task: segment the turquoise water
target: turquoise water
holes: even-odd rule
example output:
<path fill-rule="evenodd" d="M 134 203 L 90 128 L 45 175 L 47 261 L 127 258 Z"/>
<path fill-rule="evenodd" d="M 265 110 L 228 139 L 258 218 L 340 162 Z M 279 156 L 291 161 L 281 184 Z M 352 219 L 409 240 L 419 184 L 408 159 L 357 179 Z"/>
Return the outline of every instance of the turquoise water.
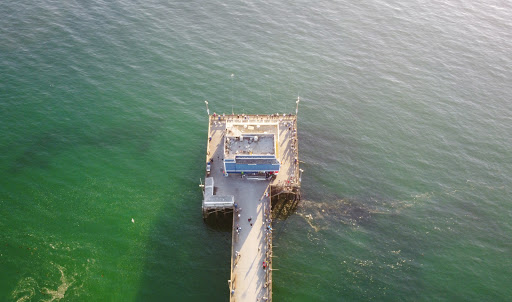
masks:
<path fill-rule="evenodd" d="M 295 215 L 275 224 L 274 295 L 275 301 L 508 301 L 512 293 L 512 206 L 510 202 L 512 177 L 512 5 L 505 1 L 372 1 L 361 3 L 346 1 L 227 1 L 221 2 L 113 1 L 39 1 L 3 1 L 0 9 L 0 301 L 227 301 L 228 295 L 230 233 L 207 226 L 202 222 L 199 178 L 203 177 L 207 124 L 204 100 L 210 100 L 210 111 L 257 113 L 294 112 L 296 95 L 301 95 L 299 114 L 300 155 L 303 169 L 303 200 Z"/>

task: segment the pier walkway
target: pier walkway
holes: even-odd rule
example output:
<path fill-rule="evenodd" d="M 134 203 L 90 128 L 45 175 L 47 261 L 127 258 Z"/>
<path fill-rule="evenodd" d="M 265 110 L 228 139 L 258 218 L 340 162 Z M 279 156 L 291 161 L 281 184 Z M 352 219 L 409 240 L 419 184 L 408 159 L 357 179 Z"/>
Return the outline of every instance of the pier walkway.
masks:
<path fill-rule="evenodd" d="M 207 184 L 211 184 L 209 193 L 214 195 L 213 200 L 224 200 L 217 205 L 219 209 L 226 206 L 225 200 L 232 200 L 233 220 L 231 268 L 231 277 L 229 281 L 230 301 L 272 301 L 272 231 L 270 187 L 275 186 L 283 189 L 298 185 L 299 179 L 296 126 L 296 115 L 289 115 L 210 115 L 207 154 L 206 161 L 210 163 L 210 170 L 207 174 Z M 279 174 L 271 178 L 267 178 L 263 175 L 247 175 L 242 173 L 225 175 L 223 161 L 225 154 L 226 123 L 246 123 L 251 128 L 266 129 L 265 125 L 276 125 L 279 132 L 276 139 L 277 143 L 275 152 L 280 164 Z M 215 209 L 216 205 L 212 203 L 207 205 L 203 202 L 203 211 Z"/>

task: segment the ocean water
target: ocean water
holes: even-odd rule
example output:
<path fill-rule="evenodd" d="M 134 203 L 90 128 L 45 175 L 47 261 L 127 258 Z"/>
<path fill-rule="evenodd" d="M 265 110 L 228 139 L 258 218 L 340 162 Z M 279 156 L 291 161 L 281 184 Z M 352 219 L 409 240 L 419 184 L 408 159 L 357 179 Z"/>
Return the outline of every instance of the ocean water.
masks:
<path fill-rule="evenodd" d="M 362 3 L 351 1 L 97 1 L 0 1 L 0 301 L 228 301 L 230 233 L 202 223 L 199 181 L 204 175 L 207 123 L 204 99 L 209 101 L 211 111 L 257 113 L 294 112 L 296 98 L 300 94 L 299 120 L 300 158 L 303 162 L 303 199 L 294 216 L 275 222 L 273 288 L 275 301 L 509 301 L 512 294 L 512 51 L 512 4 L 507 1 L 437 1 L 371 0 Z"/>

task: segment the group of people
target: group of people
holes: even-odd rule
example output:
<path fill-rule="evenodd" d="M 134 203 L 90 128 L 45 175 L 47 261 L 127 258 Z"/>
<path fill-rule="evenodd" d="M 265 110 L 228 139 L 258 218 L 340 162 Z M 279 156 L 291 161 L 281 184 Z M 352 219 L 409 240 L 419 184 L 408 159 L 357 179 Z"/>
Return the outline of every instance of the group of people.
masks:
<path fill-rule="evenodd" d="M 259 116 L 261 115 L 256 115 L 254 118 L 257 120 L 262 121 L 265 119 L 279 119 L 280 123 L 284 121 L 286 117 L 290 117 L 293 115 L 291 114 L 284 114 L 274 113 L 276 114 L 265 115 Z M 236 117 L 233 115 L 228 115 L 228 122 L 230 118 L 234 121 L 236 119 L 240 120 L 240 121 L 244 120 L 248 120 L 251 118 L 249 115 L 243 114 L 237 114 Z M 214 118 L 212 119 L 217 119 L 218 121 L 225 120 L 226 118 L 226 114 L 224 113 L 221 115 L 214 112 L 212 116 Z"/>
<path fill-rule="evenodd" d="M 240 213 L 242 210 L 242 208 L 237 206 L 239 205 L 236 203 L 234 203 L 235 212 L 236 218 L 240 219 L 241 215 Z M 237 235 L 239 235 L 242 229 L 239 224 L 237 224 L 235 229 L 237 233 Z"/>
<path fill-rule="evenodd" d="M 271 215 L 271 209 L 270 200 L 266 200 L 263 206 L 264 208 L 264 222 L 261 227 L 264 228 L 265 236 L 265 246 L 264 255 L 262 263 L 262 269 L 265 270 L 265 282 L 263 286 L 267 288 L 270 281 L 270 269 L 266 270 L 270 267 L 272 254 L 271 253 L 272 220 Z M 239 207 L 238 203 L 234 203 L 235 219 L 236 227 L 235 225 L 235 230 L 238 236 L 243 228 L 240 225 L 241 211 L 241 207 Z M 235 251 L 234 267 L 236 267 L 241 256 L 240 251 Z M 249 225 L 252 227 L 254 222 L 254 221 L 251 215 L 247 219 Z M 267 297 L 262 297 L 263 301 L 267 301 Z M 234 288 L 232 288 L 231 294 L 234 295 Z M 268 196 L 268 192 L 266 192 L 264 196 Z M 258 248 L 258 252 L 262 249 Z"/>
<path fill-rule="evenodd" d="M 265 223 L 264 228 L 265 226 L 265 240 L 266 248 L 265 257 L 261 267 L 265 270 L 265 281 L 264 286 L 266 289 L 270 281 L 271 283 L 270 276 L 270 270 L 271 269 L 267 270 L 270 264 L 270 260 L 272 256 L 271 246 L 272 234 L 272 228 L 271 207 L 269 200 L 267 205 L 266 203 L 264 214 Z"/>

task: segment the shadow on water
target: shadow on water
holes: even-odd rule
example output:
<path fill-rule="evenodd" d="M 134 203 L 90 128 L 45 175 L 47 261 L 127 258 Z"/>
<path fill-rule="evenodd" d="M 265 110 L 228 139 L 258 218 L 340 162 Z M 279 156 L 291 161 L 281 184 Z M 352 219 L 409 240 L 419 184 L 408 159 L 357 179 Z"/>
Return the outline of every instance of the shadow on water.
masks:
<path fill-rule="evenodd" d="M 48 169 L 50 166 L 52 158 L 63 152 L 79 147 L 90 146 L 101 148 L 107 148 L 117 146 L 124 144 L 129 144 L 133 146 L 138 154 L 143 155 L 147 153 L 151 147 L 151 143 L 161 127 L 159 121 L 154 121 L 151 123 L 131 123 L 127 125 L 112 127 L 102 130 L 92 131 L 88 133 L 81 129 L 75 128 L 55 129 L 41 133 L 27 138 L 17 143 L 25 146 L 18 156 L 14 159 L 8 170 L 9 173 L 14 174 L 19 173 L 22 169 L 33 168 Z"/>
<path fill-rule="evenodd" d="M 150 234 L 139 292 L 136 297 L 135 301 L 226 301 L 228 297 L 229 262 L 231 241 L 230 225 L 226 228 L 229 214 L 223 222 L 211 225 L 203 220 L 201 209 L 201 192 L 193 178 L 186 180 L 180 179 L 173 183 L 174 192 L 170 192 L 164 207 L 159 211 L 162 213 Z"/>
<path fill-rule="evenodd" d="M 206 225 L 214 230 L 225 232 L 231 232 L 233 225 L 233 214 L 231 211 L 230 213 L 220 214 L 216 215 L 212 214 L 207 217 L 207 218 L 203 220 Z"/>
<path fill-rule="evenodd" d="M 295 192 L 285 193 L 279 194 L 272 196 L 272 217 L 275 221 L 275 219 L 285 220 L 294 214 L 300 201 L 300 195 L 296 190 Z"/>

